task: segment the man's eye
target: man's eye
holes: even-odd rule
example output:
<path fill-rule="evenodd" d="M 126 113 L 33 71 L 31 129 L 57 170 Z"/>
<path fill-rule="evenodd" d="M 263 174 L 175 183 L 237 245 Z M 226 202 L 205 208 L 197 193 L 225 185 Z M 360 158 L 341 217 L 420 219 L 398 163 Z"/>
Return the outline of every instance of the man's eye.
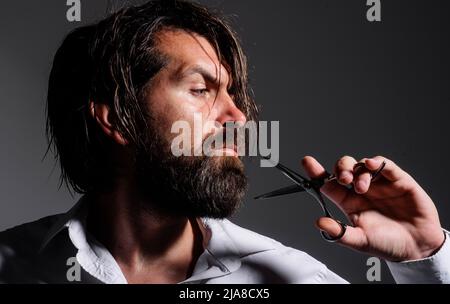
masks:
<path fill-rule="evenodd" d="M 208 89 L 206 88 L 202 88 L 204 89 L 192 89 L 191 92 L 196 96 L 203 96 L 207 94 L 208 93 Z"/>

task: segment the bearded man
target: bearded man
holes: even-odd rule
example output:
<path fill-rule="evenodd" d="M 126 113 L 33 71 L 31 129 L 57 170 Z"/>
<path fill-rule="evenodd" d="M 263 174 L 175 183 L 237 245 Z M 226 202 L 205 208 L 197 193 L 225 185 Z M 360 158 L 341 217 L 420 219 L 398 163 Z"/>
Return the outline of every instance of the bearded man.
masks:
<path fill-rule="evenodd" d="M 249 92 L 246 59 L 235 33 L 222 17 L 202 6 L 184 1 L 152 1 L 143 5 L 126 7 L 95 24 L 76 29 L 67 36 L 55 56 L 48 86 L 48 136 L 61 168 L 62 180 L 82 197 L 67 214 L 51 216 L 0 232 L 0 282 L 68 283 L 68 261 L 74 258 L 81 270 L 79 281 L 86 283 L 342 283 L 346 281 L 308 254 L 240 227 L 227 220 L 240 205 L 247 187 L 243 164 L 236 148 L 216 146 L 216 155 L 174 156 L 171 150 L 173 123 L 182 120 L 193 126 L 194 113 L 200 115 L 204 124 L 213 122 L 214 128 L 201 128 L 201 138 L 224 133 L 228 122 L 243 124 L 257 119 L 257 108 Z M 442 229 L 434 203 L 414 179 L 392 161 L 380 156 L 358 161 L 347 155 L 336 162 L 335 173 L 338 178 L 322 186 L 322 191 L 347 214 L 353 225 L 340 236 L 340 226 L 330 218 L 319 218 L 317 226 L 331 236 L 339 236 L 338 244 L 386 259 L 394 277 L 398 283 L 439 282 L 450 283 L 450 247 L 447 233 Z M 301 164 L 312 179 L 322 176 L 326 171 L 313 157 L 305 157 Z M 379 168 L 384 161 L 386 164 L 378 179 L 372 182 L 370 172 Z M 355 170 L 357 164 L 362 162 L 366 170 Z M 201 147 L 193 145 L 189 149 L 196 151 Z"/>

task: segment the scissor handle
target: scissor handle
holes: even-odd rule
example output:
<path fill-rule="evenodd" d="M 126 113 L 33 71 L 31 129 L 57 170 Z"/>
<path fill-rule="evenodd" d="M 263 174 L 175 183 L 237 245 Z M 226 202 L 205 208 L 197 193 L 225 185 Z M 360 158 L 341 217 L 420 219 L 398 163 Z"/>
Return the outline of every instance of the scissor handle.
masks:
<path fill-rule="evenodd" d="M 319 201 L 321 201 L 322 208 L 324 209 L 325 215 L 325 216 L 330 218 L 337 222 L 340 225 L 341 229 L 340 233 L 335 237 L 330 236 L 327 232 L 321 231 L 320 231 L 323 238 L 325 240 L 329 242 L 336 242 L 342 238 L 346 232 L 347 226 L 348 225 L 334 218 L 328 210 L 323 199 L 319 199 Z M 378 169 L 372 172 L 370 172 L 372 181 L 376 178 L 377 178 L 386 165 L 386 161 L 384 159 L 383 162 Z M 336 176 L 333 174 L 327 174 L 327 177 L 325 178 L 323 183 L 336 179 Z M 359 162 L 359 166 L 363 166 L 364 164 Z"/>
<path fill-rule="evenodd" d="M 320 192 L 320 189 L 314 188 L 313 189 L 316 194 L 315 196 L 314 196 L 321 206 L 323 210 L 324 214 L 324 216 L 333 220 L 339 224 L 341 228 L 341 230 L 339 234 L 335 237 L 334 237 L 330 235 L 326 232 L 321 230 L 320 232 L 322 236 L 322 238 L 328 242 L 336 242 L 342 238 L 346 232 L 347 224 L 344 223 L 334 218 L 330 211 L 328 209 L 323 197 Z"/>
<path fill-rule="evenodd" d="M 341 229 L 340 233 L 335 237 L 333 237 L 327 233 L 321 230 L 321 234 L 323 239 L 329 242 L 336 242 L 341 239 L 344 235 L 348 225 L 334 218 L 331 213 L 328 209 L 321 193 L 320 188 L 326 183 L 336 179 L 336 176 L 327 172 L 324 177 L 310 180 L 307 179 L 298 173 L 279 163 L 275 165 L 275 166 L 298 186 L 299 190 L 294 189 L 295 192 L 304 191 L 308 192 L 310 194 L 315 198 L 322 208 L 324 213 L 324 216 L 332 219 L 340 225 Z M 380 167 L 377 170 L 370 172 L 371 176 L 371 180 L 373 180 L 379 175 L 386 165 L 386 161 L 384 160 Z M 293 193 L 291 186 L 287 192 L 286 187 L 282 192 L 289 193 Z M 358 167 L 361 167 L 365 165 L 364 163 L 358 163 L 355 169 Z M 268 197 L 267 194 L 259 197 Z M 280 190 L 275 194 L 280 195 Z M 273 196 L 273 192 L 269 194 Z M 265 157 L 263 158 L 271 160 Z"/>
<path fill-rule="evenodd" d="M 346 231 L 347 225 L 344 223 L 343 223 L 340 221 L 333 218 L 333 220 L 337 222 L 340 226 L 341 227 L 341 231 L 337 236 L 333 237 L 326 232 L 324 231 L 320 231 L 322 238 L 328 242 L 334 243 L 335 242 L 339 241 L 344 235 Z"/>
<path fill-rule="evenodd" d="M 319 188 L 325 184 L 326 183 L 337 179 L 337 177 L 335 174 L 331 174 L 327 172 L 326 171 L 325 178 L 313 180 L 314 183 L 319 186 Z M 386 162 L 384 159 L 383 161 L 379 168 L 374 171 L 367 171 L 369 172 L 371 177 L 371 181 L 374 181 L 380 174 L 385 167 L 386 166 Z M 361 162 L 355 165 L 355 170 L 356 170 L 361 167 L 365 167 L 365 164 Z"/>

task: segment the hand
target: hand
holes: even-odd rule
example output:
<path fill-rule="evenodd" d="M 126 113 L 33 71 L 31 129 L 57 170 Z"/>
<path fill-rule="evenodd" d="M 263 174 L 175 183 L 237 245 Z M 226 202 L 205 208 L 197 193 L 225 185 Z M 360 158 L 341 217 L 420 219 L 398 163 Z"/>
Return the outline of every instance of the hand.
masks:
<path fill-rule="evenodd" d="M 441 247 L 445 239 L 440 223 L 438 213 L 432 200 L 413 178 L 389 159 L 379 156 L 361 160 L 366 166 L 361 170 L 353 170 L 357 162 L 353 157 L 344 156 L 335 165 L 336 180 L 328 182 L 321 188 L 321 192 L 337 205 L 347 216 L 354 227 L 347 227 L 347 231 L 338 243 L 356 250 L 380 257 L 392 261 L 400 261 L 420 259 L 430 256 Z M 301 162 L 310 178 L 321 178 L 326 172 L 322 165 L 312 157 L 307 156 Z M 323 217 L 317 220 L 317 227 L 333 236 L 337 236 L 342 229 L 333 219 Z M 385 167 L 378 177 L 372 181 L 369 171 L 376 171 L 381 165 L 383 160 L 387 161 Z M 347 185 L 354 186 L 349 189 Z"/>

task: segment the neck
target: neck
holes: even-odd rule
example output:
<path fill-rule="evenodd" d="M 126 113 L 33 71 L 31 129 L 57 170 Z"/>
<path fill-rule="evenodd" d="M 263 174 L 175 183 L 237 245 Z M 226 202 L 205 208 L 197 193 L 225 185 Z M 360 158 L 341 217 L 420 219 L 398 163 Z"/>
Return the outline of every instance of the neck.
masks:
<path fill-rule="evenodd" d="M 143 206 L 152 206 L 151 202 L 145 201 L 133 194 L 138 192 L 122 185 L 109 192 L 90 194 L 90 209 L 88 219 L 88 231 L 107 248 L 116 260 L 129 283 L 176 283 L 182 281 L 191 275 L 196 262 L 203 249 L 201 231 L 196 219 L 190 219 L 186 217 L 169 215 Z"/>

